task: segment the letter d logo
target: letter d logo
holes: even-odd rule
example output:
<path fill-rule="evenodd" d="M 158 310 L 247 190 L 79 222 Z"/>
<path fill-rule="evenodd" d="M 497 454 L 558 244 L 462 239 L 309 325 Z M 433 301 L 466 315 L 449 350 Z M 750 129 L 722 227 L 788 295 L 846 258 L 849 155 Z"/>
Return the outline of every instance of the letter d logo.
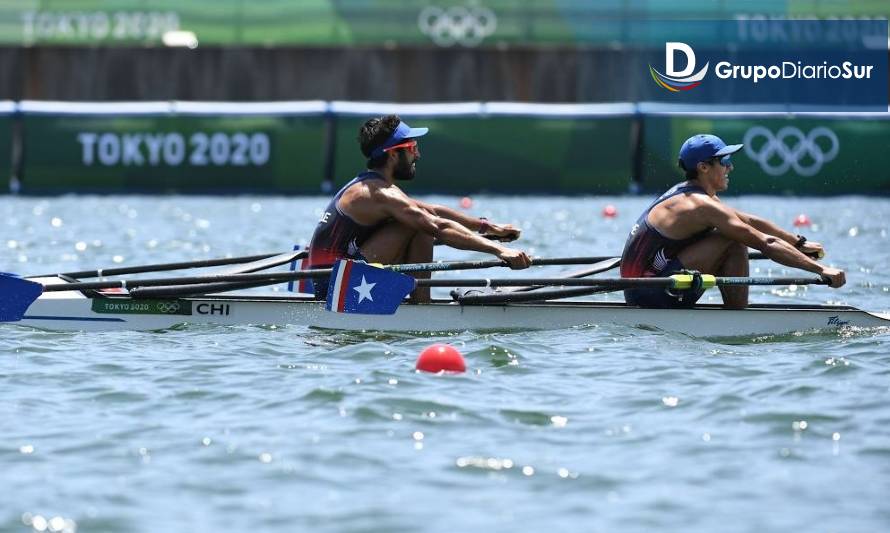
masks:
<path fill-rule="evenodd" d="M 695 68 L 696 59 L 694 51 L 688 44 L 680 42 L 666 42 L 665 49 L 665 74 L 660 73 L 650 65 L 649 66 L 651 76 L 658 85 L 672 92 L 686 91 L 698 86 L 706 74 L 709 66 L 709 61 L 698 73 L 692 74 Z M 681 71 L 675 71 L 674 66 L 675 52 L 682 52 L 686 57 L 687 63 L 685 68 Z"/>
<path fill-rule="evenodd" d="M 694 70 L 696 60 L 694 51 L 688 44 L 680 42 L 667 42 L 665 48 L 665 72 L 667 76 L 681 78 L 690 75 Z M 681 52 L 686 56 L 687 64 L 686 68 L 681 71 L 674 70 L 674 60 L 676 52 Z"/>

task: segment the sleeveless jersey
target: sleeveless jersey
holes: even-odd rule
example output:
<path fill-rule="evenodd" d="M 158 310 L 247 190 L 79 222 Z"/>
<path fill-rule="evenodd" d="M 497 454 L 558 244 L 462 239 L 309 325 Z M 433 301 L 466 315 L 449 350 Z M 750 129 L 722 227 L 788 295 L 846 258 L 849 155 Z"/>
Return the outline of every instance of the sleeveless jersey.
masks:
<path fill-rule="evenodd" d="M 672 187 L 653 202 L 640 216 L 629 235 L 622 254 L 620 270 L 621 277 L 647 277 L 659 275 L 673 258 L 685 247 L 701 239 L 711 232 L 710 228 L 685 239 L 673 239 L 666 237 L 648 223 L 647 217 L 654 207 L 668 199 L 681 194 L 690 193 L 699 193 L 706 194 L 702 188 L 682 182 Z"/>
<path fill-rule="evenodd" d="M 359 224 L 339 209 L 338 202 L 344 192 L 354 184 L 370 179 L 384 179 L 377 172 L 368 171 L 360 174 L 345 185 L 338 191 L 328 205 L 316 227 L 309 246 L 309 256 L 303 268 L 328 268 L 341 258 L 360 258 L 360 247 L 384 222 L 372 225 L 365 225 Z"/>

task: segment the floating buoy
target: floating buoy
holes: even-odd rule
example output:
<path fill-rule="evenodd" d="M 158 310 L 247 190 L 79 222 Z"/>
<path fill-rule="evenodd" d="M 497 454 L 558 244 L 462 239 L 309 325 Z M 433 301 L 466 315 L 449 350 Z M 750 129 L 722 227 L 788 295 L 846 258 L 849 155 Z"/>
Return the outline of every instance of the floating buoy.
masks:
<path fill-rule="evenodd" d="M 470 197 L 466 196 L 460 199 L 460 206 L 464 209 L 469 209 L 473 206 L 473 201 Z"/>
<path fill-rule="evenodd" d="M 615 205 L 609 204 L 603 208 L 602 213 L 603 218 L 615 218 L 618 214 Z"/>
<path fill-rule="evenodd" d="M 810 218 L 805 214 L 800 214 L 793 220 L 793 225 L 796 227 L 808 227 L 812 225 Z"/>
<path fill-rule="evenodd" d="M 435 344 L 428 347 L 421 352 L 417 360 L 416 365 L 417 370 L 431 373 L 448 372 L 463 373 L 466 369 L 465 360 L 458 350 L 449 345 L 443 344 Z"/>

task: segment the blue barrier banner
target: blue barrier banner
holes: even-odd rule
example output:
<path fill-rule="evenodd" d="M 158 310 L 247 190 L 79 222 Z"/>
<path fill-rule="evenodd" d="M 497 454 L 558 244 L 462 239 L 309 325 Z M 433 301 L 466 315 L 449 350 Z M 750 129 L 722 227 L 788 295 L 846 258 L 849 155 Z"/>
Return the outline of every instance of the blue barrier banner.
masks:
<path fill-rule="evenodd" d="M 780 109 L 798 111 L 826 109 L 849 111 L 886 111 L 888 103 L 888 20 L 795 20 L 742 19 L 717 21 L 648 21 L 637 31 L 646 35 L 651 46 L 644 56 L 647 64 L 638 66 L 634 75 L 647 80 L 642 85 L 645 98 L 652 101 L 679 104 L 711 104 L 710 110 L 737 109 L 742 104 L 749 111 L 768 111 Z M 722 35 L 722 43 L 715 46 L 715 35 Z"/>

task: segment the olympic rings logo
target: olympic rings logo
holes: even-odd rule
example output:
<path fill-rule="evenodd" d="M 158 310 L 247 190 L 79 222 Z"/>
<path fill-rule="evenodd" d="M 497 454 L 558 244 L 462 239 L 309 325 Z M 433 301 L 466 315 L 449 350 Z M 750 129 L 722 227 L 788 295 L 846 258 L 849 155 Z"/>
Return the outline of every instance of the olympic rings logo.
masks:
<path fill-rule="evenodd" d="M 497 28 L 497 19 L 493 11 L 487 8 L 478 6 L 453 6 L 445 9 L 434 6 L 428 6 L 421 11 L 418 17 L 418 25 L 421 32 L 431 38 L 437 46 L 448 47 L 458 44 L 469 47 L 477 46 L 487 37 L 493 34 Z"/>
<path fill-rule="evenodd" d="M 158 311 L 163 314 L 175 314 L 179 312 L 181 305 L 177 302 L 158 302 L 157 307 Z"/>
<path fill-rule="evenodd" d="M 838 137 L 831 129 L 822 126 L 814 128 L 807 135 L 794 126 L 784 126 L 774 135 L 770 130 L 762 126 L 754 126 L 746 132 L 743 140 L 746 154 L 760 165 L 762 170 L 772 176 L 780 176 L 793 168 L 798 175 L 807 177 L 816 175 L 826 163 L 834 159 L 839 152 L 840 144 Z"/>

